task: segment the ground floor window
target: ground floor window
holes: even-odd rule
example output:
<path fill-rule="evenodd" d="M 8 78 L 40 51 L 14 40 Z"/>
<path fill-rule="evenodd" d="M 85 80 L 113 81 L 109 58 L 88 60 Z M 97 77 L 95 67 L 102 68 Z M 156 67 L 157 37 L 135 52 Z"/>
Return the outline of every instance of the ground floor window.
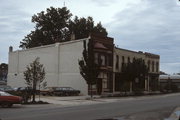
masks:
<path fill-rule="evenodd" d="M 107 79 L 104 79 L 102 80 L 103 84 L 102 82 L 102 86 L 104 89 L 108 88 L 107 81 Z"/>

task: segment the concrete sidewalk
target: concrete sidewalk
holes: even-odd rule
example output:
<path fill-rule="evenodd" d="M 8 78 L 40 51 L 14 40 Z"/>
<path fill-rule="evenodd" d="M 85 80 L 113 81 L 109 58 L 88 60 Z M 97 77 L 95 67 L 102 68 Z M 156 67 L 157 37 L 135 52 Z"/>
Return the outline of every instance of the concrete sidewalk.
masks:
<path fill-rule="evenodd" d="M 40 100 L 46 102 L 53 104 L 56 104 L 66 106 L 72 106 L 81 105 L 96 104 L 102 103 L 113 102 L 120 100 L 118 99 L 101 98 L 98 96 L 94 96 L 92 100 L 90 97 L 91 96 L 70 96 L 64 97 L 48 96 L 41 96 Z M 38 100 L 38 97 L 37 98 Z"/>
<path fill-rule="evenodd" d="M 162 97 L 173 96 L 179 94 L 180 96 L 180 93 L 176 93 L 176 94 L 158 95 L 144 96 L 134 96 L 124 97 L 120 97 L 114 98 L 116 97 L 110 98 L 102 98 L 99 96 L 95 96 L 94 94 L 92 101 L 90 97 L 91 96 L 64 96 L 66 97 L 58 96 L 41 96 L 40 100 L 46 102 L 53 104 L 56 104 L 66 106 L 82 105 L 95 104 L 104 103 L 108 103 L 120 101 L 135 100 L 140 100 L 145 99 Z M 39 100 L 39 98 L 37 95 L 36 99 Z"/>
<path fill-rule="evenodd" d="M 174 111 L 170 116 L 171 117 L 164 119 L 167 120 L 180 120 L 180 107 L 177 107 Z"/>

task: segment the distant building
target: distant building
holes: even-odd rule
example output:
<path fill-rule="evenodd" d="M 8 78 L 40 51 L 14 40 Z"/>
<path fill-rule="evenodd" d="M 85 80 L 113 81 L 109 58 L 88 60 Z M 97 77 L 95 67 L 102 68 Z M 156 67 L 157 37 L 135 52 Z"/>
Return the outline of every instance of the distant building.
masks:
<path fill-rule="evenodd" d="M 40 61 L 45 67 L 46 72 L 46 76 L 45 80 L 47 81 L 47 86 L 69 86 L 80 90 L 84 94 L 88 94 L 88 86 L 85 81 L 80 75 L 79 70 L 78 60 L 82 59 L 83 45 L 83 41 L 86 41 L 86 43 L 90 42 L 94 43 L 92 48 L 94 52 L 95 61 L 97 64 L 100 58 L 101 60 L 101 66 L 100 70 L 101 70 L 100 74 L 97 80 L 97 84 L 93 86 L 93 90 L 96 94 L 111 93 L 120 92 L 119 88 L 121 83 L 119 79 L 117 79 L 116 75 L 121 72 L 122 63 L 125 62 L 131 61 L 135 58 L 142 58 L 145 62 L 149 69 L 149 74 L 147 78 L 144 83 L 144 90 L 154 90 L 158 87 L 159 65 L 159 59 L 160 59 L 159 55 L 149 53 L 137 52 L 114 47 L 114 39 L 109 37 L 104 37 L 96 35 L 92 35 L 88 38 L 83 39 L 68 41 L 66 42 L 53 44 L 45 46 L 37 47 L 29 49 L 13 51 L 11 47 L 9 54 L 9 60 L 8 81 L 8 85 L 13 86 L 11 87 L 25 86 L 25 83 L 23 73 L 25 70 L 27 65 L 33 61 L 36 57 L 40 57 Z M 118 66 L 116 65 L 118 61 Z"/>
<path fill-rule="evenodd" d="M 177 89 L 178 90 L 180 90 L 180 75 L 160 75 L 159 79 L 160 81 L 160 85 L 162 90 L 167 90 L 167 89 L 171 90 L 172 89 L 176 89 L 176 88 L 173 87 L 177 87 Z"/>

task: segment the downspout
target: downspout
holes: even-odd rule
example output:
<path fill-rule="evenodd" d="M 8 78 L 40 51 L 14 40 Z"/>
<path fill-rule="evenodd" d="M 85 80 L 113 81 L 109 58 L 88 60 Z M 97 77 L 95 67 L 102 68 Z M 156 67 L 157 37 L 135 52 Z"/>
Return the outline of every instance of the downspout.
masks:
<path fill-rule="evenodd" d="M 59 87 L 60 79 L 60 72 L 59 74 L 60 70 L 59 71 L 60 67 L 59 64 L 60 66 L 60 51 L 59 53 L 60 47 L 60 43 L 56 43 L 56 46 L 54 47 L 57 47 L 57 54 L 56 52 L 57 56 L 57 74 L 56 72 L 57 76 L 57 84 Z"/>

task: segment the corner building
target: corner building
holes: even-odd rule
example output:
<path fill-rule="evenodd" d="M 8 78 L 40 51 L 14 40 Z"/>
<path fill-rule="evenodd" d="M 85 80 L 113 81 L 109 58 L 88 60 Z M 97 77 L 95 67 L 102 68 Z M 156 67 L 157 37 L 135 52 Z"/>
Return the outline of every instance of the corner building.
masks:
<path fill-rule="evenodd" d="M 24 78 L 23 73 L 26 69 L 26 66 L 30 64 L 36 57 L 40 57 L 40 63 L 44 65 L 46 73 L 45 81 L 47 81 L 47 86 L 50 87 L 54 86 L 65 87 L 72 87 L 80 90 L 83 95 L 87 95 L 89 92 L 89 88 L 85 81 L 80 74 L 78 61 L 83 58 L 82 53 L 84 49 L 83 46 L 84 41 L 88 42 L 92 42 L 93 45 L 94 59 L 97 64 L 100 59 L 101 61 L 100 73 L 97 79 L 97 84 L 92 86 L 94 94 L 101 94 L 121 92 L 120 88 L 121 86 L 121 80 L 117 78 L 118 73 L 121 73 L 121 68 L 123 63 L 134 60 L 132 58 L 142 58 L 146 63 L 149 69 L 149 74 L 147 78 L 144 83 L 144 91 L 156 90 L 158 86 L 159 76 L 159 61 L 160 57 L 157 55 L 149 53 L 137 52 L 118 48 L 114 46 L 114 39 L 109 37 L 105 37 L 98 35 L 93 34 L 88 38 L 81 39 L 77 40 L 73 40 L 61 43 L 57 43 L 49 45 L 32 48 L 30 49 L 13 51 L 12 47 L 10 48 L 9 53 L 9 62 L 8 77 L 7 84 L 13 87 L 19 87 L 26 86 Z"/>

